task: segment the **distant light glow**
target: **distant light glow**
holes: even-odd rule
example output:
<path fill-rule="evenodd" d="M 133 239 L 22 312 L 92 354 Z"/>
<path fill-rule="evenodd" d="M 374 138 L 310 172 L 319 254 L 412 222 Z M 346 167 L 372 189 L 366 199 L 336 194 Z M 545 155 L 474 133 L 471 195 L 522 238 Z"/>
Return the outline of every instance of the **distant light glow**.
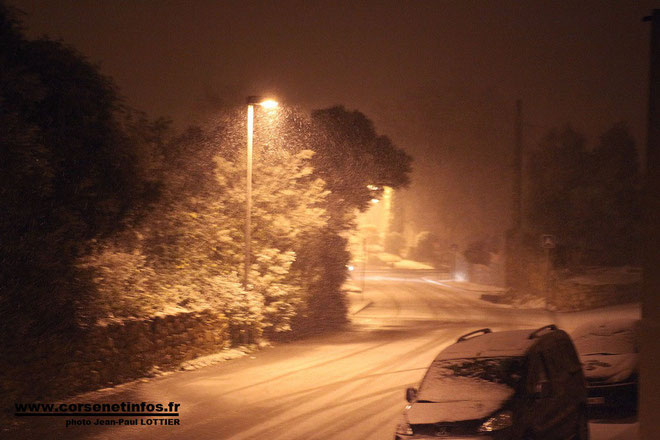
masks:
<path fill-rule="evenodd" d="M 461 282 L 466 281 L 466 277 L 464 273 L 458 272 L 454 275 L 454 281 L 457 281 Z"/>
<path fill-rule="evenodd" d="M 350 265 L 347 266 L 347 267 L 349 271 L 353 271 L 354 270 L 354 266 Z"/>
<path fill-rule="evenodd" d="M 369 184 L 368 186 L 367 184 L 367 188 L 370 190 L 374 191 L 379 190 L 379 187 L 378 186 Z"/>
<path fill-rule="evenodd" d="M 371 203 L 372 203 L 376 204 L 379 203 L 379 199 L 373 198 L 372 200 L 371 198 Z"/>
<path fill-rule="evenodd" d="M 259 103 L 260 106 L 267 109 L 273 109 L 278 107 L 278 105 L 279 105 L 277 101 L 271 99 L 267 99 Z"/>

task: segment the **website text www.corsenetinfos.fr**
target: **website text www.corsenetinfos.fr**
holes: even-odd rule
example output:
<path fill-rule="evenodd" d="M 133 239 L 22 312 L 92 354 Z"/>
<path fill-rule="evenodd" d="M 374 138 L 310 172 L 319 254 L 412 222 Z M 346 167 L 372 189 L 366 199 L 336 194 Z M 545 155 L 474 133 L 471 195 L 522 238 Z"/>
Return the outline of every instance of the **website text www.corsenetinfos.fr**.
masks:
<path fill-rule="evenodd" d="M 138 425 L 149 426 L 180 425 L 179 414 L 180 403 L 173 402 L 163 403 L 137 402 L 117 402 L 113 403 L 15 403 L 15 416 L 21 417 L 46 416 L 69 417 L 65 423 L 65 427 L 76 426 L 99 425 L 117 426 Z"/>

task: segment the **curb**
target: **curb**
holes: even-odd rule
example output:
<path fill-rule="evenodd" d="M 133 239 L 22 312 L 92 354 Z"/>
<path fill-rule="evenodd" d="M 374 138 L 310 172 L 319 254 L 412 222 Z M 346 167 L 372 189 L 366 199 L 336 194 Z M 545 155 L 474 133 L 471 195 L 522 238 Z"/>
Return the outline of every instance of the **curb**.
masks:
<path fill-rule="evenodd" d="M 505 288 L 498 288 L 499 290 L 487 290 L 472 288 L 463 287 L 455 285 L 447 284 L 447 282 L 451 282 L 451 280 L 436 280 L 429 277 L 421 277 L 424 281 L 450 288 L 466 291 L 485 294 L 490 295 L 497 295 L 507 293 L 509 289 Z M 491 289 L 492 289 L 492 286 L 483 286 Z"/>
<path fill-rule="evenodd" d="M 364 304 L 360 306 L 358 306 L 356 310 L 349 313 L 352 315 L 355 315 L 359 313 L 370 306 L 373 305 L 373 301 L 369 300 Z"/>

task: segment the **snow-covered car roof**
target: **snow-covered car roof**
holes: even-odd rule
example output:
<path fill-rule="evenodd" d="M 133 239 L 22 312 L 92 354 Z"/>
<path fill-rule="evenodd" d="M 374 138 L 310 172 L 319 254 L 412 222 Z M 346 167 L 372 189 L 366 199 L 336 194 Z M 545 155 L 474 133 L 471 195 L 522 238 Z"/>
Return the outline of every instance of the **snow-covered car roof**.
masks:
<path fill-rule="evenodd" d="M 579 327 L 572 333 L 572 337 L 578 351 L 582 355 L 592 353 L 609 353 L 614 354 L 633 353 L 637 351 L 638 337 L 640 321 L 637 319 L 617 319 L 613 320 L 600 320 L 590 322 Z"/>
<path fill-rule="evenodd" d="M 449 346 L 436 357 L 436 360 L 465 358 L 482 357 L 521 356 L 538 340 L 534 338 L 530 339 L 530 335 L 537 329 L 529 329 L 527 330 L 519 330 L 488 333 L 470 338 Z"/>
<path fill-rule="evenodd" d="M 574 337 L 590 334 L 601 336 L 608 336 L 628 330 L 637 331 L 637 329 L 640 324 L 640 320 L 631 318 L 621 318 L 617 319 L 606 320 L 604 319 L 595 320 L 580 326 L 574 331 L 572 333 Z"/>
<path fill-rule="evenodd" d="M 572 337 L 583 364 L 584 373 L 588 383 L 605 384 L 614 384 L 631 380 L 632 375 L 638 371 L 638 336 L 640 321 L 636 319 L 616 319 L 607 321 L 601 320 L 590 322 L 579 327 L 573 332 Z"/>

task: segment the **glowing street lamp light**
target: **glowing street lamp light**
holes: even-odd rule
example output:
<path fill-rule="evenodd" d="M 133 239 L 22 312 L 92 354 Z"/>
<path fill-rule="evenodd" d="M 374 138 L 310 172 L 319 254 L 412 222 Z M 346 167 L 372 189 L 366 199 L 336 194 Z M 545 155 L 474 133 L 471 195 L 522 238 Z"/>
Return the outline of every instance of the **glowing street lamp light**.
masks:
<path fill-rule="evenodd" d="M 264 108 L 268 109 L 272 109 L 277 108 L 279 104 L 278 103 L 277 101 L 271 99 L 267 99 L 262 101 L 257 104 Z"/>
<path fill-rule="evenodd" d="M 257 105 L 267 109 L 274 109 L 278 107 L 278 102 L 271 99 L 264 99 L 259 96 L 249 96 L 246 101 L 247 105 L 247 160 L 246 191 L 246 207 L 245 230 L 245 264 L 243 282 L 244 287 L 247 288 L 249 279 L 249 272 L 251 264 L 251 225 L 252 195 L 252 158 L 253 144 L 254 106 Z"/>
<path fill-rule="evenodd" d="M 370 191 L 377 191 L 381 188 L 379 186 L 371 184 L 368 184 L 367 187 Z M 369 201 L 373 204 L 377 204 L 379 203 L 379 199 L 374 197 Z"/>

